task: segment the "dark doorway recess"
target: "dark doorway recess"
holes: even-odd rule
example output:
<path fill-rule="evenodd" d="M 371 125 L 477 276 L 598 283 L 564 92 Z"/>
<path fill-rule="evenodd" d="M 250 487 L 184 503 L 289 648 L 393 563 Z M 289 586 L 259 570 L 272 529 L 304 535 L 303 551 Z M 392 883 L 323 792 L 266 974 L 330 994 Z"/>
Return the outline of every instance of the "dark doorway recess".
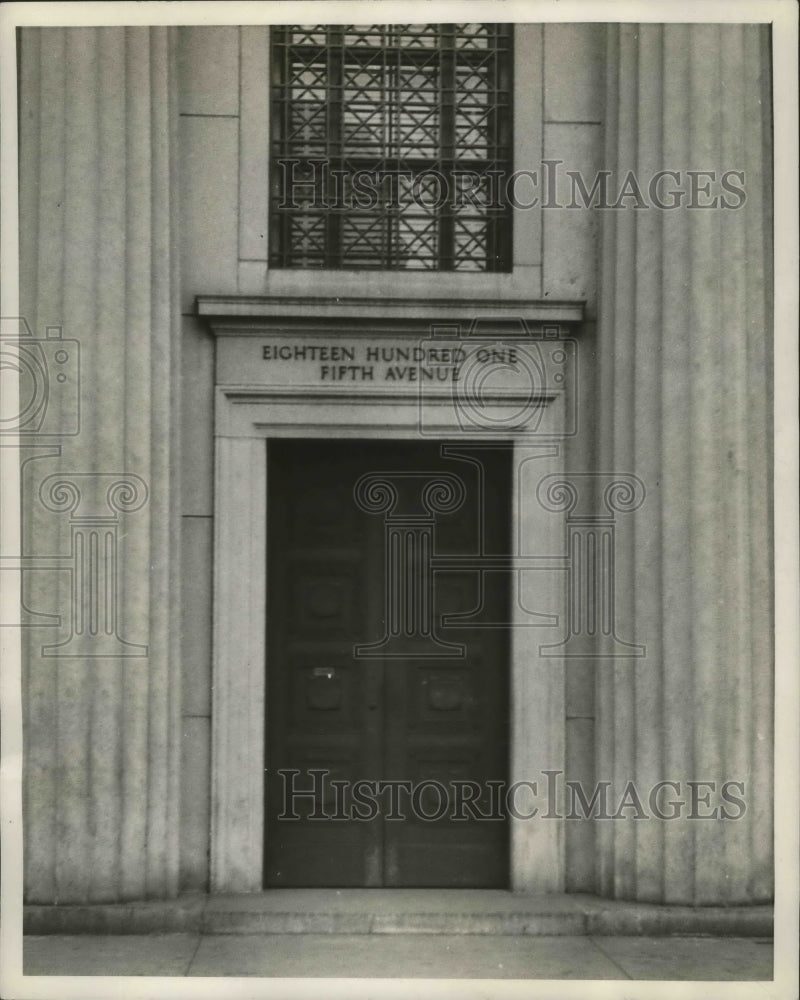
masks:
<path fill-rule="evenodd" d="M 506 444 L 382 441 L 281 440 L 268 443 L 268 528 L 265 885 L 305 887 L 508 887 L 508 827 L 503 815 L 501 785 L 508 777 L 510 571 L 503 564 L 511 545 L 511 446 Z"/>

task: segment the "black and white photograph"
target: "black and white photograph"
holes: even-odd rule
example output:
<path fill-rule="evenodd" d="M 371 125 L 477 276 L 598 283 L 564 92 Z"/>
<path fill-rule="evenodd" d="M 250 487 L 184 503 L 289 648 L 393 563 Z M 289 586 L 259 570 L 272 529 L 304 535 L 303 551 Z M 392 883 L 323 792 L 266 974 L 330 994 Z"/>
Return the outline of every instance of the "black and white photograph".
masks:
<path fill-rule="evenodd" d="M 797 6 L 790 0 L 716 2 L 254 2 L 4 3 L 0 9 L 2 208 L 0 327 L 0 653 L 2 882 L 0 992 L 7 1000 L 127 997 L 751 998 L 798 998 L 798 373 Z"/>

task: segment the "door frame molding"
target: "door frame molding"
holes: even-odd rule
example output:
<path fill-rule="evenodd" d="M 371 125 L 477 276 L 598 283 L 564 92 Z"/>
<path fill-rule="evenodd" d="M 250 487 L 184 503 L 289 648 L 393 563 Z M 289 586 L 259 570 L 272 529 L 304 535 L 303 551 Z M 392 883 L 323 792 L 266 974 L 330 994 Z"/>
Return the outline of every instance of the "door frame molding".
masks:
<path fill-rule="evenodd" d="M 211 892 L 262 892 L 265 811 L 264 807 L 266 647 L 267 441 L 271 438 L 385 438 L 421 440 L 418 399 L 407 394 L 323 392 L 312 386 L 289 389 L 247 382 L 217 384 L 215 391 L 215 456 L 211 830 L 210 834 Z M 539 655 L 540 646 L 559 641 L 560 627 L 531 627 L 526 608 L 557 612 L 563 623 L 564 573 L 540 573 L 521 561 L 527 556 L 552 556 L 554 570 L 564 546 L 564 517 L 544 511 L 536 496 L 536 485 L 545 477 L 564 472 L 563 441 L 570 385 L 537 400 L 536 435 L 527 434 L 524 426 L 493 435 L 495 440 L 514 441 L 512 516 L 520 564 L 513 577 L 510 682 L 510 781 L 543 781 L 543 770 L 565 770 L 564 660 Z M 564 892 L 564 820 L 540 816 L 548 808 L 543 798 L 539 817 L 529 820 L 510 819 L 510 885 L 513 890 L 535 893 Z M 234 342 L 287 329 L 280 320 L 264 317 L 245 323 L 219 313 L 218 299 L 199 310 L 209 316 L 217 342 L 217 372 L 226 370 L 220 356 Z M 442 408 L 435 434 L 428 427 L 424 438 L 457 442 L 465 437 L 456 416 Z M 559 805 L 564 782 L 558 787 Z"/>

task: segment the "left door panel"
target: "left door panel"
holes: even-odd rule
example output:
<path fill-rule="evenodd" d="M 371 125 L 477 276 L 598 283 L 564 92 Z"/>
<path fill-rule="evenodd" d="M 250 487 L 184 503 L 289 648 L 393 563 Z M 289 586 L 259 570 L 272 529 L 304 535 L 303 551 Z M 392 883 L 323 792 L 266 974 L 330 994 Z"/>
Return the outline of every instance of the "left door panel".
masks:
<path fill-rule="evenodd" d="M 354 637 L 379 640 L 382 627 L 381 594 L 369 585 L 371 564 L 382 556 L 380 525 L 360 514 L 353 500 L 353 486 L 361 470 L 357 455 L 322 442 L 271 442 L 269 456 L 268 607 L 268 657 L 276 668 L 268 671 L 267 803 L 265 883 L 272 886 L 369 887 L 382 885 L 382 823 L 337 817 L 336 780 L 350 784 L 367 776 L 376 781 L 382 777 L 381 664 L 354 657 Z M 298 794 L 317 783 L 316 796 Z"/>

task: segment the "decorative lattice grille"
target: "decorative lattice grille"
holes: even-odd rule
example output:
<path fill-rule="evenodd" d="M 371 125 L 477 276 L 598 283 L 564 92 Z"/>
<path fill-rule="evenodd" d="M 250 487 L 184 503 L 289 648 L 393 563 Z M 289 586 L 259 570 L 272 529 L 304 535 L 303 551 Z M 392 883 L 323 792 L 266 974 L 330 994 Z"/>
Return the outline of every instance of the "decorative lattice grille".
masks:
<path fill-rule="evenodd" d="M 511 27 L 498 24 L 437 24 L 433 25 L 342 25 L 292 26 L 272 28 L 271 181 L 271 265 L 275 267 L 370 268 L 487 271 L 510 269 L 510 213 L 504 197 L 511 161 Z"/>

